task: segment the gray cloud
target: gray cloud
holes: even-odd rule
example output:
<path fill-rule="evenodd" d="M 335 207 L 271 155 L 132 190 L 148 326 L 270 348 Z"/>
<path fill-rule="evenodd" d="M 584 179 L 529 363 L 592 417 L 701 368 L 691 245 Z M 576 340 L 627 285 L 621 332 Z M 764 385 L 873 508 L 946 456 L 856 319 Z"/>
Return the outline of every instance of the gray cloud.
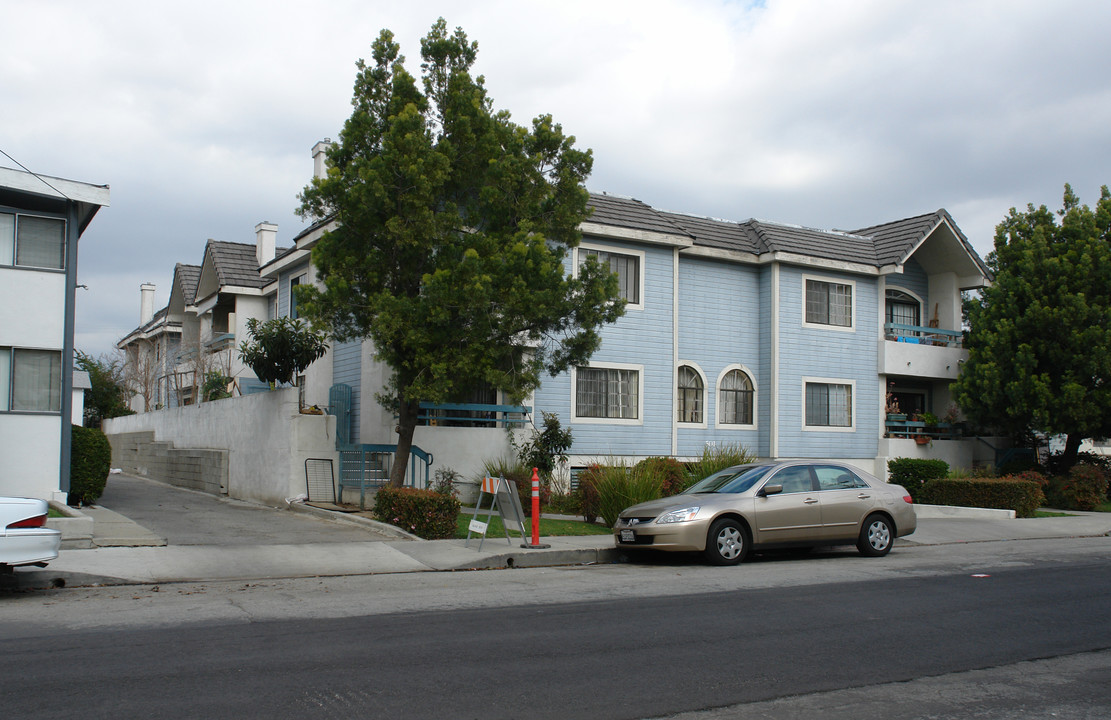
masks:
<path fill-rule="evenodd" d="M 278 222 L 280 245 L 304 226 L 294 213 L 296 196 L 311 174 L 310 147 L 322 137 L 336 135 L 348 113 L 354 67 L 382 26 L 394 30 L 414 72 L 419 64 L 419 39 L 439 14 L 480 42 L 478 71 L 484 73 L 496 106 L 511 109 L 519 122 L 549 112 L 596 155 L 590 188 L 631 195 L 662 208 L 736 219 L 759 217 L 822 227 L 852 228 L 946 207 L 983 254 L 991 249 L 993 228 L 1011 206 L 1058 205 L 1066 181 L 1089 203 L 1096 201 L 1111 159 L 1111 87 L 1104 79 L 1111 53 L 1102 35 L 1111 24 L 1111 5 L 1097 0 L 891 2 L 887 0 L 729 2 L 722 1 L 565 2 L 321 2 L 309 9 L 262 1 L 194 3 L 187 14 L 160 3 L 67 1 L 7 5 L 9 33 L 0 49 L 1 148 L 37 172 L 112 186 L 112 205 L 97 217 L 82 240 L 79 274 L 90 289 L 78 299 L 78 347 L 99 354 L 138 323 L 138 284 L 155 281 L 164 304 L 175 262 L 199 263 L 206 238 L 252 243 L 255 222 Z"/>

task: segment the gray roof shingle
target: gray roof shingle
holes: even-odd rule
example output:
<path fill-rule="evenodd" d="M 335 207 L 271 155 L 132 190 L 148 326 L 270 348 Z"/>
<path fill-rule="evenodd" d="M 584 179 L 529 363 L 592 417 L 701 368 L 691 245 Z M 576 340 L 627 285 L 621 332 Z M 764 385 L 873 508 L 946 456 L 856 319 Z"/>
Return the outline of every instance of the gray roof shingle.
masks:
<path fill-rule="evenodd" d="M 233 286 L 255 288 L 262 288 L 268 282 L 260 276 L 255 245 L 220 241 L 209 239 L 206 249 L 206 255 L 211 254 L 213 265 L 216 271 L 220 287 Z"/>
<path fill-rule="evenodd" d="M 822 230 L 769 222 L 760 220 L 750 220 L 746 224 L 750 225 L 759 236 L 769 252 L 783 252 L 848 262 L 861 263 L 878 266 L 875 247 L 872 239 L 854 234 Z"/>
<path fill-rule="evenodd" d="M 665 214 L 638 200 L 612 195 L 591 193 L 589 203 L 594 212 L 586 221 L 592 223 L 674 235 L 688 235 L 683 230 L 670 221 Z"/>
<path fill-rule="evenodd" d="M 177 263 L 175 267 L 173 284 L 180 284 L 183 296 L 184 304 L 188 305 L 192 304 L 195 300 L 196 291 L 201 271 L 200 265 L 190 265 L 181 263 Z"/>

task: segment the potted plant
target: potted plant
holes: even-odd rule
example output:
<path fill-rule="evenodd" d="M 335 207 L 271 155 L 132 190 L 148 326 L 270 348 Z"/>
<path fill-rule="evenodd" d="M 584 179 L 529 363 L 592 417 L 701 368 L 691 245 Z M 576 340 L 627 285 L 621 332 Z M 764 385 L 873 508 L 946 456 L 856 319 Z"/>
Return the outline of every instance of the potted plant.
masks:
<path fill-rule="evenodd" d="M 891 392 L 886 393 L 885 411 L 887 416 L 887 420 L 901 422 L 906 420 L 906 414 L 901 412 L 898 402 Z"/>

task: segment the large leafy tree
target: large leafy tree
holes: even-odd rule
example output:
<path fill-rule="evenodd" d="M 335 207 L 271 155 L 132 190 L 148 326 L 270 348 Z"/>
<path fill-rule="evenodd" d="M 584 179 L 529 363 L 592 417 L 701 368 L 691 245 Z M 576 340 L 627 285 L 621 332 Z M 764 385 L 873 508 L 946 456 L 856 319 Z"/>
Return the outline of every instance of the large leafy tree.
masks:
<path fill-rule="evenodd" d="M 99 428 L 104 419 L 134 414 L 128 406 L 129 396 L 121 359 L 106 354 L 96 358 L 77 349 L 75 356 L 75 367 L 89 374 L 91 388 L 84 394 L 84 413 L 83 424 L 87 427 Z"/>
<path fill-rule="evenodd" d="M 1030 204 L 1023 213 L 1013 208 L 996 229 L 995 250 L 987 259 L 994 272 L 994 281 L 970 307 L 969 357 L 955 386 L 956 397 L 965 413 L 978 422 L 1019 435 L 1032 430 L 1067 435 L 1064 464 L 1073 465 L 1082 438 L 1111 436 L 1111 196 L 1106 185 L 1094 210 L 1081 204 L 1069 185 L 1065 186 L 1063 208 L 1056 213 Z"/>
<path fill-rule="evenodd" d="M 578 150 L 549 115 L 536 118 L 528 128 L 513 123 L 508 112 L 493 110 L 482 77 L 470 74 L 478 49 L 459 28 L 450 34 L 442 17 L 421 42 L 421 84 L 407 71 L 392 34 L 384 29 L 372 46 L 373 62 L 358 61 L 351 115 L 328 155 L 329 173 L 303 190 L 300 212 L 306 216 L 334 219 L 335 225 L 314 247 L 312 257 L 324 288 L 302 286 L 297 292 L 303 313 L 340 340 L 370 338 L 378 358 L 392 369 L 391 380 L 378 399 L 397 412 L 399 439 L 390 483 L 402 484 L 421 401 L 442 402 L 485 383 L 520 399 L 538 386 L 544 370 L 554 375 L 573 365 L 584 363 L 600 344 L 598 328 L 623 314 L 615 276 L 592 259 L 575 275 L 564 266 L 569 250 L 580 241 L 579 225 L 589 214 L 584 182 L 593 165 L 590 150 Z"/>

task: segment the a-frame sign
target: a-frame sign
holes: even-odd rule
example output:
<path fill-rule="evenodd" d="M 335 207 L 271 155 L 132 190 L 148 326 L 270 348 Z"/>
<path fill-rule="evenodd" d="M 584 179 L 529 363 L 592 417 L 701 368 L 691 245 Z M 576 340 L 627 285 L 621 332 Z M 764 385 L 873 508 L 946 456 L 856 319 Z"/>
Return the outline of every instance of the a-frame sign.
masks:
<path fill-rule="evenodd" d="M 527 538 L 524 515 L 516 485 L 513 481 L 503 478 L 483 477 L 480 494 L 471 520 L 468 526 L 468 533 L 465 546 L 468 546 L 473 532 L 481 536 L 478 549 L 481 550 L 487 531 L 489 518 L 496 512 L 501 518 L 507 542 L 512 545 L 508 530 L 511 522 L 520 531 L 522 539 Z M 483 499 L 487 494 L 491 496 L 490 506 L 484 511 L 482 507 Z M 487 520 L 478 520 L 480 515 Z"/>

